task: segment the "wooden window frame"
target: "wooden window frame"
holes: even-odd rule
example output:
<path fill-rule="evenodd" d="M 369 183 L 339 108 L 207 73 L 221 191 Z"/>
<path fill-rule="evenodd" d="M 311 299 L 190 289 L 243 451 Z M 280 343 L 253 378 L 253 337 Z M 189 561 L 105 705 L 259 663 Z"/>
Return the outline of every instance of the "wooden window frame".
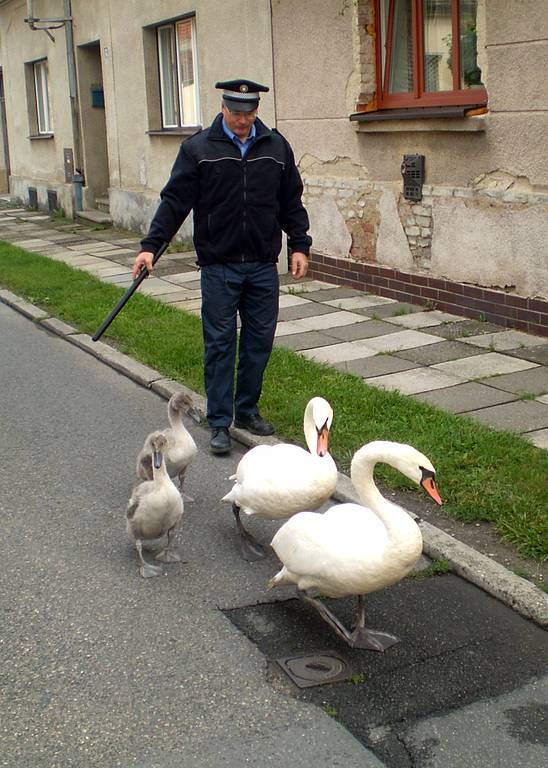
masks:
<path fill-rule="evenodd" d="M 386 35 L 386 53 L 384 74 L 383 69 L 381 0 L 374 0 L 375 16 L 377 23 L 375 42 L 377 100 L 377 109 L 404 109 L 426 107 L 461 106 L 482 106 L 487 104 L 487 92 L 484 86 L 464 89 L 460 88 L 460 53 L 459 0 L 451 0 L 452 36 L 452 60 L 453 90 L 449 91 L 428 92 L 424 91 L 424 27 L 423 0 L 410 0 L 412 9 L 413 57 L 413 92 L 389 94 L 388 89 L 390 74 L 394 5 L 396 0 L 388 0 L 389 6 Z"/>

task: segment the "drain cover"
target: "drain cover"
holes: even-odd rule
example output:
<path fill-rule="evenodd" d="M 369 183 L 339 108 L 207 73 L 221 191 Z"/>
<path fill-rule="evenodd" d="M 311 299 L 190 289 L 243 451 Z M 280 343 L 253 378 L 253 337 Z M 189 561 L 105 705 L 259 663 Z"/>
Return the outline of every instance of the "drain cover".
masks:
<path fill-rule="evenodd" d="M 353 672 L 348 662 L 335 651 L 326 651 L 316 654 L 284 657 L 275 660 L 299 688 L 316 686 L 348 679 L 352 676 Z"/>

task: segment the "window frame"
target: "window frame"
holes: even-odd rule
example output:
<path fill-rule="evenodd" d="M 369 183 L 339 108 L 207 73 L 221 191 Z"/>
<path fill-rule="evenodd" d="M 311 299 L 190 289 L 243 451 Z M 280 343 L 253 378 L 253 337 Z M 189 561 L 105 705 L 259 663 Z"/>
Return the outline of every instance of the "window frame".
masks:
<path fill-rule="evenodd" d="M 389 7 L 386 30 L 382 29 L 381 0 L 374 0 L 376 24 L 375 47 L 377 102 L 377 109 L 400 109 L 452 106 L 485 106 L 487 102 L 487 91 L 484 85 L 467 89 L 460 88 L 460 27 L 459 0 L 451 0 L 452 56 L 453 89 L 449 91 L 425 92 L 424 42 L 424 25 L 423 0 L 411 0 L 412 19 L 411 19 L 413 47 L 413 92 L 388 94 L 392 48 L 393 18 L 395 0 L 387 0 Z M 383 70 L 383 31 L 386 37 L 385 46 L 386 51 Z"/>
<path fill-rule="evenodd" d="M 189 128 L 198 128 L 201 124 L 201 110 L 197 60 L 196 27 L 196 15 L 192 15 L 159 24 L 155 26 L 159 91 L 160 113 L 161 130 L 166 132 Z M 182 82 L 180 77 L 181 73 L 181 65 L 179 47 L 177 43 L 178 37 L 178 26 L 187 23 L 191 24 L 192 63 L 194 79 L 194 110 L 196 119 L 192 122 L 185 122 L 181 93 Z M 171 30 L 170 49 L 170 62 L 174 102 L 170 105 L 177 117 L 178 123 L 170 123 L 166 118 L 167 113 L 166 94 L 163 60 L 163 49 L 160 43 L 160 32 L 167 29 Z"/>
<path fill-rule="evenodd" d="M 49 83 L 49 71 L 47 58 L 32 62 L 34 92 L 36 115 L 36 122 L 37 134 L 41 136 L 48 136 L 53 134 L 53 123 L 50 104 Z"/>

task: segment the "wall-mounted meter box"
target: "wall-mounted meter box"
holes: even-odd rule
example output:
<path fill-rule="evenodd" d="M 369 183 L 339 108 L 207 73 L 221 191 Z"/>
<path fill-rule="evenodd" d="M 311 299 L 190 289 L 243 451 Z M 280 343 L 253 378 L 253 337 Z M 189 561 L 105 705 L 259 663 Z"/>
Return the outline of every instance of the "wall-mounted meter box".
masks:
<path fill-rule="evenodd" d="M 410 155 L 404 155 L 401 167 L 401 171 L 403 178 L 403 193 L 405 198 L 414 201 L 420 201 L 422 198 L 422 188 L 424 181 L 425 155 L 412 154 Z"/>

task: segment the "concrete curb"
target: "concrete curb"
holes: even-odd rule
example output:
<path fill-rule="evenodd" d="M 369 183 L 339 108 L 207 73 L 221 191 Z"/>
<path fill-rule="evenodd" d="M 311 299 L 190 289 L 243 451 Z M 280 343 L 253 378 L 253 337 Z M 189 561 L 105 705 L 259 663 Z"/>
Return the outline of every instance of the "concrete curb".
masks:
<path fill-rule="evenodd" d="M 548 627 L 548 596 L 533 584 L 510 571 L 500 564 L 425 521 L 421 521 L 420 525 L 423 537 L 424 551 L 429 557 L 447 559 L 456 574 L 479 587 L 527 618 L 544 627 Z M 159 372 L 140 363 L 102 342 L 93 342 L 90 336 L 55 318 L 7 290 L 0 289 L 0 300 L 33 321 L 79 347 L 137 383 L 155 392 L 167 401 L 175 391 L 185 391 L 193 400 L 205 419 L 206 402 L 204 397 L 173 380 L 167 379 Z M 279 442 L 275 437 L 259 438 L 244 430 L 230 428 L 233 438 L 244 445 L 251 447 L 262 444 L 274 444 Z M 359 501 L 349 478 L 339 473 L 339 480 L 333 498 L 340 502 Z"/>

